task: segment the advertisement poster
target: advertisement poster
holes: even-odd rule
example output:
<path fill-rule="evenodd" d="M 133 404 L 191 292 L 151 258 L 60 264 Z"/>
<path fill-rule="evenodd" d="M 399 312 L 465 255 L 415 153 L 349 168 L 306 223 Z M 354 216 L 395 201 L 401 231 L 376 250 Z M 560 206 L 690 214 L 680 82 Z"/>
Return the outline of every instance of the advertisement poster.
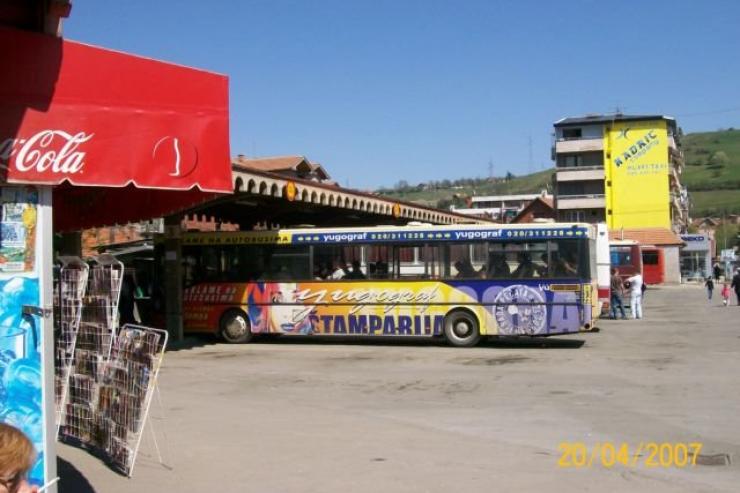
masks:
<path fill-rule="evenodd" d="M 0 190 L 0 200 L 2 211 L 0 226 L 0 421 L 13 425 L 23 431 L 32 441 L 38 453 L 37 460 L 29 474 L 29 480 L 32 484 L 41 485 L 45 483 L 45 433 L 42 368 L 42 331 L 38 317 L 23 314 L 23 305 L 40 306 L 40 290 L 39 269 L 36 261 L 37 243 L 37 215 L 39 204 L 39 189 L 35 187 L 3 186 Z"/>
<path fill-rule="evenodd" d="M 604 156 L 606 180 L 606 207 L 611 213 L 606 215 L 609 229 L 649 227 L 670 227 L 671 221 L 670 215 L 668 135 L 666 122 L 662 120 L 616 122 L 605 129 Z"/>

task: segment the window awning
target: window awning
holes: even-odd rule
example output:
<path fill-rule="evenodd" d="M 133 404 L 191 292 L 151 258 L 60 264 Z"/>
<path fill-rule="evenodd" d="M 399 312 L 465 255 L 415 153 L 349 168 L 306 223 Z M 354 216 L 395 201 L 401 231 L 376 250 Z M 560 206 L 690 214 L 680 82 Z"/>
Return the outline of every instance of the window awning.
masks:
<path fill-rule="evenodd" d="M 218 193 L 232 192 L 228 128 L 228 80 L 226 76 L 24 31 L 0 28 L 0 68 L 0 163 L 3 175 L 0 180 L 8 183 L 60 185 L 54 192 L 55 228 L 65 230 L 158 217 L 185 209 Z"/>

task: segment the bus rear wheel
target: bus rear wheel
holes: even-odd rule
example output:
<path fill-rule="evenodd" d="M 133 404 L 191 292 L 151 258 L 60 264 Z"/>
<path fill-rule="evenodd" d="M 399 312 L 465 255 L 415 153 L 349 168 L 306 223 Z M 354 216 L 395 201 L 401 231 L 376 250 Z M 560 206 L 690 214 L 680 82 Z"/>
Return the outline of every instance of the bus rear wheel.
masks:
<path fill-rule="evenodd" d="M 445 337 L 448 343 L 457 347 L 470 347 L 476 345 L 481 338 L 476 317 L 468 311 L 464 310 L 457 310 L 448 314 L 445 319 L 444 332 Z"/>
<path fill-rule="evenodd" d="M 230 309 L 223 314 L 220 321 L 220 333 L 224 340 L 229 343 L 245 343 L 250 341 L 252 337 L 250 324 L 246 314 L 242 310 L 236 309 Z"/>

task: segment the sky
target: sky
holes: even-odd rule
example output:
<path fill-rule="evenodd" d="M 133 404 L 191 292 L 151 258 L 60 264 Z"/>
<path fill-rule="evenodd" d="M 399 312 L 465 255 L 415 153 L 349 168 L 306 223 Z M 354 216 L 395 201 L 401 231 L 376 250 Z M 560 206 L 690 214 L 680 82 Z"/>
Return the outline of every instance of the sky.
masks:
<path fill-rule="evenodd" d="M 340 185 L 363 189 L 390 187 L 402 180 L 413 184 L 433 180 L 482 177 L 510 172 L 519 175 L 551 167 L 552 123 L 565 116 L 615 112 L 672 115 L 686 133 L 740 126 L 740 3 L 734 0 L 697 2 L 689 0 L 604 1 L 344 0 L 208 0 L 73 0 L 73 10 L 64 24 L 65 38 L 225 74 L 230 78 L 230 154 L 252 156 L 302 155 L 323 165 Z"/>

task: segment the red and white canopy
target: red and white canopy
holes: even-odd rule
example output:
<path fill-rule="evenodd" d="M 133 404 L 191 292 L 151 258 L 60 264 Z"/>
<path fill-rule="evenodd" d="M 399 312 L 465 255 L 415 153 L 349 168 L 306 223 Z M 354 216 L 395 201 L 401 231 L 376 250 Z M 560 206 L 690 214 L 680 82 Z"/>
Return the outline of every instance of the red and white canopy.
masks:
<path fill-rule="evenodd" d="M 6 183 L 60 185 L 54 192 L 55 229 L 66 230 L 162 216 L 189 207 L 218 193 L 230 193 L 232 189 L 228 128 L 228 80 L 225 76 L 25 31 L 0 28 L 0 46 L 13 48 L 0 51 L 0 166 Z"/>

